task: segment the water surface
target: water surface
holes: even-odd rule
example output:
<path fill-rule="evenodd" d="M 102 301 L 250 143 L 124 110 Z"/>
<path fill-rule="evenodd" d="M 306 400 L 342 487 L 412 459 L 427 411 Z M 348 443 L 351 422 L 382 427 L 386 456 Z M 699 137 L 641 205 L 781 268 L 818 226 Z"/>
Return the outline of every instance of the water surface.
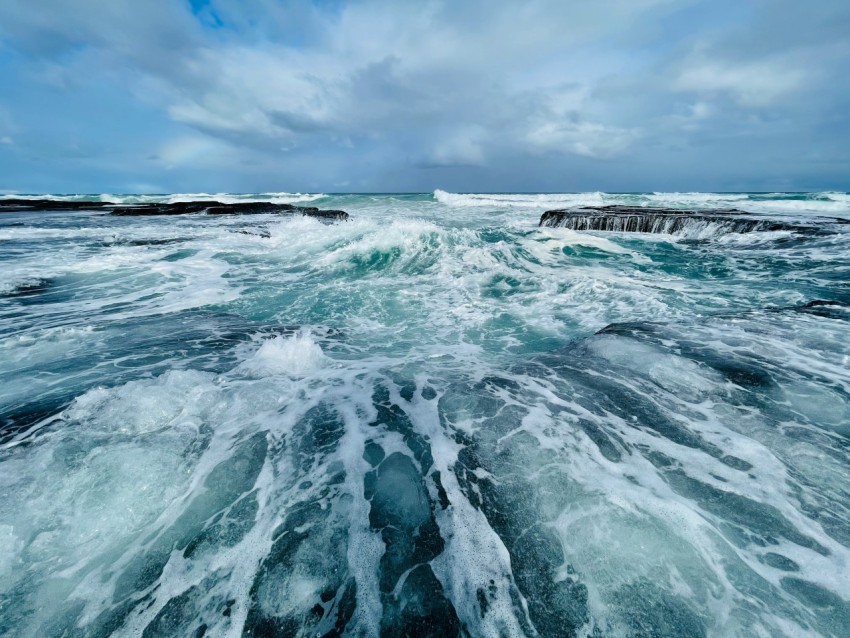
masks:
<path fill-rule="evenodd" d="M 613 204 L 705 210 L 734 207 L 771 219 L 811 223 L 814 217 L 850 218 L 848 194 L 685 194 L 467 195 L 438 191 L 432 195 L 287 195 L 215 196 L 218 200 L 263 199 L 347 210 L 353 220 L 333 225 L 298 216 L 115 218 L 100 212 L 1 214 L 0 240 L 0 634 L 11 636 L 847 636 L 850 619 L 850 226 L 824 219 L 821 235 L 784 231 L 737 233 L 698 225 L 673 234 L 583 232 L 536 226 L 547 208 Z M 92 196 L 111 201 L 152 201 L 152 196 Z"/>

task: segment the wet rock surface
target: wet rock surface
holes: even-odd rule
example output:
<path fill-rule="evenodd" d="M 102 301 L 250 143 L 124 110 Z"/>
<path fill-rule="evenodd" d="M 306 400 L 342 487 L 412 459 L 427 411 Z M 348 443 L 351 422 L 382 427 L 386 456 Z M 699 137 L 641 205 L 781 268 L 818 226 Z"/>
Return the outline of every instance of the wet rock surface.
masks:
<path fill-rule="evenodd" d="M 159 203 L 117 204 L 105 202 L 77 201 L 63 201 L 44 199 L 0 199 L 0 212 L 53 211 L 59 212 L 76 211 L 103 211 L 114 216 L 170 216 L 192 214 L 223 215 L 276 214 L 299 214 L 319 219 L 323 221 L 346 221 L 349 217 L 348 213 L 340 210 L 322 210 L 316 207 L 299 206 L 291 204 L 266 202 L 244 202 L 194 201 Z"/>
<path fill-rule="evenodd" d="M 736 233 L 786 231 L 808 234 L 823 233 L 822 223 L 847 223 L 847 220 L 830 218 L 815 220 L 810 224 L 785 222 L 777 219 L 767 219 L 735 209 L 725 209 L 700 212 L 672 209 L 662 209 L 622 206 L 602 206 L 550 210 L 543 213 L 538 224 L 542 227 L 565 228 L 580 231 L 596 231 L 671 234 L 701 227 L 716 233 Z"/>

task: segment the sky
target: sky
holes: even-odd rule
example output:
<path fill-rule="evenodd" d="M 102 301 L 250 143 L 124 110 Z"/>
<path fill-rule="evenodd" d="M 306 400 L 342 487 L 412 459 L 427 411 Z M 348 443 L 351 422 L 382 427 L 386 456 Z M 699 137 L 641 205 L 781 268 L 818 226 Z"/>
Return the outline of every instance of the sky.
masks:
<path fill-rule="evenodd" d="M 184 192 L 427 192 L 437 188 L 458 192 L 691 191 L 743 191 L 850 190 L 850 2 L 843 0 L 531 0 L 520 2 L 469 1 L 275 0 L 1 0 L 0 5 L 0 191 L 81 193 Z"/>

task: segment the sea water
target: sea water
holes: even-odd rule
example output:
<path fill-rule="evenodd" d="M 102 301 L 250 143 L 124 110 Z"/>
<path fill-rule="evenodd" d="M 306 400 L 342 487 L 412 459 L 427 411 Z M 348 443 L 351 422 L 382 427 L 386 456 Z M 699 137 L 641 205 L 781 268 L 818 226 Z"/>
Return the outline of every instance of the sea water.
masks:
<path fill-rule="evenodd" d="M 850 621 L 850 230 L 848 194 L 462 194 L 439 191 L 422 195 L 220 194 L 73 197 L 120 203 L 197 200 L 290 202 L 348 211 L 352 220 L 332 225 L 298 215 L 111 217 L 101 211 L 0 213 L 0 636 L 848 636 Z M 546 209 L 619 204 L 700 211 L 731 207 L 773 220 L 822 225 L 823 233 L 737 232 L 697 225 L 670 233 L 582 232 L 536 225 Z"/>

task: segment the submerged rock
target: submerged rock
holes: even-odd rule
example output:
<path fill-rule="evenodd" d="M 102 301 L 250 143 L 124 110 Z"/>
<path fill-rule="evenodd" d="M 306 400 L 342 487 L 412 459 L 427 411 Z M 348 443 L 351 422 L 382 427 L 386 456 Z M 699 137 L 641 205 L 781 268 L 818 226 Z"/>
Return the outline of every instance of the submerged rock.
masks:
<path fill-rule="evenodd" d="M 817 220 L 811 224 L 792 223 L 752 215 L 736 209 L 715 210 L 704 212 L 670 209 L 654 209 L 624 206 L 603 206 L 571 209 L 558 209 L 547 211 L 540 218 L 539 226 L 566 228 L 579 231 L 597 231 L 672 234 L 687 230 L 704 231 L 709 234 L 744 233 L 759 231 L 789 231 L 807 234 L 823 232 L 821 222 L 840 223 L 846 221 L 832 218 Z"/>
<path fill-rule="evenodd" d="M 54 285 L 53 281 L 41 278 L 37 278 L 26 282 L 19 283 L 9 290 L 0 292 L 0 299 L 7 299 L 25 297 L 32 297 L 47 291 Z"/>
<path fill-rule="evenodd" d="M 115 216 L 169 216 L 191 214 L 226 215 L 271 214 L 299 214 L 317 218 L 323 221 L 344 221 L 349 219 L 348 213 L 340 210 L 324 210 L 314 207 L 299 206 L 291 204 L 266 202 L 237 202 L 225 203 L 217 201 L 193 201 L 158 203 L 118 204 L 103 202 L 81 201 L 64 201 L 45 199 L 0 199 L 0 212 L 45 211 L 104 211 Z"/>

